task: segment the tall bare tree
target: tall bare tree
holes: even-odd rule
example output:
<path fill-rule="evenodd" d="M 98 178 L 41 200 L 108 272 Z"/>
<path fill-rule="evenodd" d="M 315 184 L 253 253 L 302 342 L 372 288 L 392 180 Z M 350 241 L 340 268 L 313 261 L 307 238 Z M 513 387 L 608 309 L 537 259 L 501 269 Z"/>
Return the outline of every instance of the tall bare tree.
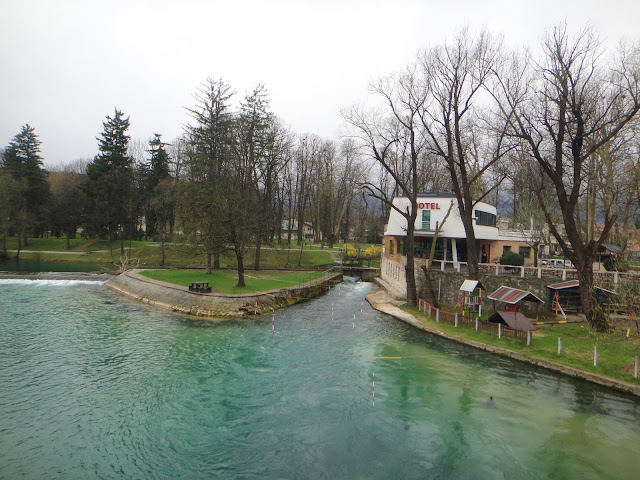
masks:
<path fill-rule="evenodd" d="M 453 41 L 422 52 L 419 58 L 428 98 L 419 112 L 430 153 L 445 160 L 450 177 L 452 189 L 457 199 L 459 211 L 466 235 L 468 273 L 470 278 L 478 279 L 480 248 L 474 232 L 474 207 L 486 197 L 500 180 L 492 185 L 483 184 L 486 172 L 508 152 L 510 147 L 505 141 L 505 122 L 491 124 L 489 107 L 481 108 L 482 103 L 491 100 L 485 90 L 494 75 L 501 48 L 500 42 L 485 31 L 474 36 L 468 29 L 463 29 L 454 37 Z"/>
<path fill-rule="evenodd" d="M 607 238 L 616 221 L 616 215 L 611 207 L 618 200 L 612 197 L 602 210 L 602 228 L 596 237 L 588 238 L 583 232 L 579 218 L 579 202 L 584 182 L 586 166 L 596 152 L 623 132 L 640 108 L 640 52 L 636 46 L 622 46 L 617 57 L 608 65 L 604 64 L 599 40 L 593 28 L 584 28 L 576 37 L 571 37 L 565 24 L 551 29 L 542 43 L 543 56 L 539 63 L 516 58 L 512 64 L 510 74 L 504 74 L 500 80 L 504 117 L 508 120 L 513 135 L 526 145 L 526 149 L 552 183 L 556 194 L 551 202 L 556 203 L 562 214 L 566 238 L 552 219 L 550 199 L 540 194 L 538 200 L 547 220 L 550 230 L 565 254 L 575 265 L 581 285 L 581 306 L 592 328 L 598 332 L 609 329 L 606 317 L 596 302 L 593 285 L 593 258 L 599 247 Z"/>
<path fill-rule="evenodd" d="M 369 195 L 384 202 L 404 217 L 407 223 L 405 246 L 406 257 L 405 278 L 407 289 L 407 302 L 411 307 L 417 304 L 415 272 L 414 232 L 418 209 L 419 182 L 418 173 L 419 159 L 424 147 L 423 137 L 420 128 L 420 112 L 424 110 L 426 98 L 426 90 L 416 72 L 416 66 L 411 66 L 399 74 L 378 81 L 371 89 L 386 103 L 385 113 L 380 115 L 375 112 L 366 112 L 354 107 L 351 111 L 343 113 L 343 117 L 354 128 L 355 136 L 367 155 L 391 176 L 400 194 L 406 196 L 410 204 L 404 209 L 397 207 L 378 184 L 368 181 L 363 182 L 362 187 L 368 191 Z"/>

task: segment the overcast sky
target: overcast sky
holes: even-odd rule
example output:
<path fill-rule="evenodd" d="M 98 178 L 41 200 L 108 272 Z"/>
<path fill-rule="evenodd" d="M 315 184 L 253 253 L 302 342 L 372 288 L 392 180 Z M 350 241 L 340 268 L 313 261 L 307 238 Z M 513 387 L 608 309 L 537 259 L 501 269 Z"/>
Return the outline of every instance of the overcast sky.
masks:
<path fill-rule="evenodd" d="M 536 45 L 546 28 L 565 20 L 573 31 L 588 23 L 594 25 L 610 46 L 622 37 L 639 40 L 640 0 L 539 0 L 535 1 L 501 0 L 400 0 L 386 1 L 364 0 L 209 0 L 72 1 L 58 0 L 0 0 L 0 147 L 4 147 L 26 122 L 34 127 L 41 140 L 45 167 L 93 157 L 97 152 L 96 136 L 102 131 L 102 122 L 116 107 L 131 117 L 130 136 L 146 140 L 156 131 L 168 142 L 182 133 L 182 126 L 189 121 L 184 107 L 194 107 L 193 93 L 207 77 L 222 78 L 238 92 L 238 99 L 262 82 L 270 94 L 272 110 L 297 133 L 314 133 L 326 138 L 336 138 L 341 121 L 339 109 L 367 100 L 369 82 L 409 64 L 418 49 L 441 43 L 463 25 L 503 35 L 507 46 Z"/>

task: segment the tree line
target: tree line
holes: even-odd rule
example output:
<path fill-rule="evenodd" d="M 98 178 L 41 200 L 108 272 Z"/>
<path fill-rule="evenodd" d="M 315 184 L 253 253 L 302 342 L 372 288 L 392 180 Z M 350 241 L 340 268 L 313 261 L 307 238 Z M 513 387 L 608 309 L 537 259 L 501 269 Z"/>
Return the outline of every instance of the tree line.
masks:
<path fill-rule="evenodd" d="M 18 255 L 30 237 L 49 235 L 71 239 L 79 233 L 85 237 L 119 241 L 122 255 L 128 240 L 146 238 L 161 242 L 164 262 L 164 243 L 168 240 L 191 243 L 203 256 L 207 272 L 220 267 L 220 256 L 229 250 L 235 255 L 238 271 L 238 286 L 243 286 L 246 254 L 252 250 L 253 268 L 260 269 L 260 252 L 263 247 L 278 245 L 291 248 L 303 241 L 309 229 L 312 233 L 311 240 L 331 246 L 339 240 L 354 238 L 359 241 L 379 242 L 382 221 L 380 209 L 364 199 L 358 187 L 365 172 L 352 141 L 339 143 L 310 134 L 296 135 L 271 111 L 268 93 L 261 84 L 235 104 L 236 92 L 225 81 L 208 78 L 194 93 L 195 106 L 187 109 L 191 120 L 180 137 L 167 144 L 160 134 L 155 134 L 147 143 L 131 140 L 128 134 L 131 119 L 117 109 L 103 121 L 103 130 L 96 139 L 98 154 L 89 161 L 78 160 L 53 170 L 45 170 L 40 152 L 41 143 L 32 126 L 26 124 L 2 152 L 0 167 L 0 234 L 2 238 L 1 255 L 7 258 L 7 237 L 18 236 Z"/>
<path fill-rule="evenodd" d="M 99 153 L 89 162 L 73 162 L 60 171 L 45 171 L 39 152 L 39 142 L 33 128 L 26 124 L 3 151 L 0 169 L 0 226 L 5 252 L 7 235 L 19 235 L 19 245 L 25 245 L 30 235 L 75 235 L 79 230 L 88 237 L 119 239 L 122 252 L 127 239 L 146 237 L 162 241 L 179 235 L 202 251 L 208 271 L 220 267 L 220 255 L 229 249 L 235 254 L 242 286 L 246 253 L 255 252 L 254 268 L 260 268 L 260 250 L 265 246 L 303 241 L 306 225 L 311 225 L 314 239 L 331 245 L 338 239 L 355 238 L 373 243 L 381 233 L 394 197 L 402 194 L 410 200 L 410 208 L 399 212 L 407 221 L 405 272 L 410 306 L 416 303 L 413 235 L 420 191 L 453 191 L 465 230 L 469 278 L 479 278 L 479 241 L 474 237 L 475 205 L 482 200 L 493 203 L 514 228 L 540 232 L 540 237 L 530 239 L 534 248 L 546 242 L 541 233 L 547 231 L 575 266 L 582 286 L 582 307 L 594 329 L 605 330 L 608 324 L 594 297 L 592 261 L 596 252 L 607 240 L 624 247 L 640 216 L 640 153 L 638 113 L 640 106 L 640 48 L 634 43 L 620 43 L 614 55 L 606 55 L 595 29 L 588 27 L 571 36 L 565 23 L 548 30 L 535 54 L 525 49 L 508 49 L 499 38 L 486 31 L 473 33 L 467 27 L 440 44 L 419 51 L 414 62 L 398 72 L 374 81 L 371 91 L 383 101 L 378 109 L 355 106 L 342 112 L 347 126 L 340 143 L 310 134 L 295 134 L 271 111 L 268 93 L 261 84 L 236 103 L 237 93 L 224 80 L 208 78 L 195 92 L 184 134 L 167 144 L 158 133 L 146 144 L 128 138 L 129 118 L 116 109 L 97 139 Z"/>

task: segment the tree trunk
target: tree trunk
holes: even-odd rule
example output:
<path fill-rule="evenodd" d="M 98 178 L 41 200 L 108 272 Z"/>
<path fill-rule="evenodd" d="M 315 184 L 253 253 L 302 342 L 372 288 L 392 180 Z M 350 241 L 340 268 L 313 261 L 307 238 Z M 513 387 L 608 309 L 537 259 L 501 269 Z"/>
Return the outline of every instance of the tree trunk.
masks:
<path fill-rule="evenodd" d="M 220 265 L 220 254 L 219 252 L 215 252 L 213 255 L 213 269 L 216 270 L 220 270 L 221 266 Z"/>
<path fill-rule="evenodd" d="M 161 235 L 161 266 L 164 266 L 165 260 L 165 236 L 163 232 Z"/>
<path fill-rule="evenodd" d="M 245 287 L 244 272 L 244 266 L 243 257 L 240 253 L 236 252 L 237 265 L 238 281 L 236 287 Z"/>
<path fill-rule="evenodd" d="M 464 214 L 464 212 L 460 211 L 467 238 L 467 265 L 469 278 L 475 280 L 479 280 L 479 258 L 480 252 L 478 246 L 478 244 L 473 227 L 473 220 L 468 216 Z"/>
<path fill-rule="evenodd" d="M 211 265 L 212 267 L 212 254 L 211 252 L 207 252 L 206 255 L 206 259 L 205 274 L 209 275 L 210 273 L 211 275 L 212 270 Z"/>
<path fill-rule="evenodd" d="M 431 268 L 423 265 L 421 267 L 425 276 L 425 280 L 427 289 L 429 293 L 431 302 L 435 308 L 440 308 L 439 301 L 436 294 L 432 279 L 430 275 Z"/>
<path fill-rule="evenodd" d="M 601 332 L 606 332 L 610 330 L 606 315 L 597 301 L 593 284 L 593 267 L 591 262 L 579 261 L 580 265 L 575 265 L 578 272 L 578 277 L 580 284 L 580 299 L 583 312 L 586 316 L 587 320 L 594 331 Z"/>
<path fill-rule="evenodd" d="M 3 244 L 2 251 L 0 254 L 0 259 L 8 259 L 7 244 L 7 236 L 6 231 L 4 235 L 3 234 L 3 239 L 2 246 Z"/>
<path fill-rule="evenodd" d="M 261 244 L 262 230 L 260 226 L 258 229 L 256 240 L 255 254 L 254 261 L 254 270 L 258 271 L 260 268 L 260 264 Z"/>
<path fill-rule="evenodd" d="M 415 242 L 414 237 L 415 213 L 408 222 L 406 241 L 406 255 L 405 278 L 407 289 L 407 302 L 408 306 L 412 307 L 417 305 L 417 297 L 415 273 L 414 248 Z"/>

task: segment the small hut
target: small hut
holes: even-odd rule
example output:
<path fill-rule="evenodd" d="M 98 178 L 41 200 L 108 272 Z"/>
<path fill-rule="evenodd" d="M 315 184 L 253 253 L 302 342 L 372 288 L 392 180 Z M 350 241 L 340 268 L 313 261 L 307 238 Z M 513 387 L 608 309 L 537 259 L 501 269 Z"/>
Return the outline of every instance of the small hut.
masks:
<path fill-rule="evenodd" d="M 467 279 L 461 284 L 460 290 L 462 293 L 461 304 L 463 309 L 469 312 L 477 313 L 480 317 L 482 313 L 482 292 L 483 286 L 480 281 Z"/>
<path fill-rule="evenodd" d="M 548 298 L 556 314 L 560 311 L 564 316 L 564 313 L 577 313 L 582 311 L 580 296 L 580 284 L 578 280 L 570 280 L 546 286 L 548 290 Z M 611 304 L 614 298 L 617 294 L 615 292 L 596 286 L 594 288 L 597 302 L 601 305 L 606 305 Z"/>
<path fill-rule="evenodd" d="M 496 323 L 506 324 L 510 329 L 520 331 L 532 331 L 538 329 L 522 313 L 515 311 L 501 311 L 493 314 L 488 320 L 489 322 Z"/>
<path fill-rule="evenodd" d="M 506 286 L 500 286 L 497 290 L 490 294 L 487 298 L 493 301 L 494 313 L 496 310 L 496 302 L 502 302 L 507 304 L 504 310 L 507 312 L 519 312 L 519 304 L 525 301 L 537 304 L 536 305 L 536 320 L 538 317 L 540 304 L 545 303 L 541 299 L 531 292 L 518 289 Z"/>

